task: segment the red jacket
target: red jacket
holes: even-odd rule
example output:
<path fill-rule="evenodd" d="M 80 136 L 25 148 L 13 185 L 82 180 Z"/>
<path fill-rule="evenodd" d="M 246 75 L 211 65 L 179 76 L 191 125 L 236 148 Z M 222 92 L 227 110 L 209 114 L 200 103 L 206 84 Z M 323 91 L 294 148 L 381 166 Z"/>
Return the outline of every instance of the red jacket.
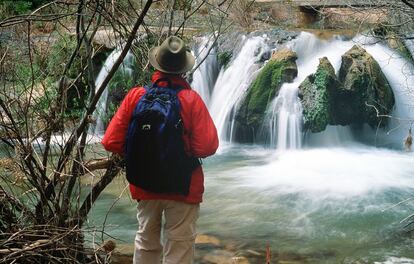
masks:
<path fill-rule="evenodd" d="M 203 158 L 214 154 L 218 147 L 218 138 L 216 128 L 202 99 L 190 86 L 184 79 L 176 75 L 170 75 L 157 71 L 152 76 L 152 82 L 164 77 L 168 77 L 172 81 L 173 85 L 178 85 L 185 88 L 178 93 L 181 109 L 181 115 L 184 127 L 184 133 L 183 137 L 186 151 L 193 156 Z M 144 87 L 136 87 L 131 89 L 122 102 L 119 108 L 110 122 L 105 133 L 102 143 L 106 150 L 123 155 L 126 134 L 131 116 L 136 105 L 145 92 Z M 163 199 L 181 201 L 189 203 L 200 203 L 202 200 L 202 195 L 204 191 L 204 177 L 202 167 L 200 166 L 192 172 L 192 176 L 189 194 L 188 196 L 178 195 L 158 194 L 149 192 L 130 184 L 130 190 L 133 199 L 146 200 L 150 200 Z M 160 82 L 158 86 L 166 86 L 166 82 Z"/>

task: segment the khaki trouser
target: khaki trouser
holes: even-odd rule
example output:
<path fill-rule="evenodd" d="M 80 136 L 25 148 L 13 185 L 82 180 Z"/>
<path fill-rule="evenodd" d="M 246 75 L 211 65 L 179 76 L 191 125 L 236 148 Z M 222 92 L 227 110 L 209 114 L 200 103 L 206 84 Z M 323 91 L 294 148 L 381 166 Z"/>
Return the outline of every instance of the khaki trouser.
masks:
<path fill-rule="evenodd" d="M 133 264 L 157 264 L 161 263 L 161 253 L 163 253 L 163 264 L 188 264 L 193 263 L 194 253 L 194 243 L 196 235 L 196 223 L 199 213 L 199 204 L 190 204 L 181 202 L 166 200 L 143 200 L 138 203 L 138 210 L 137 217 L 139 225 L 135 240 L 135 247 Z M 161 236 L 162 216 L 163 212 L 165 219 L 163 237 L 164 247 L 161 243 Z"/>

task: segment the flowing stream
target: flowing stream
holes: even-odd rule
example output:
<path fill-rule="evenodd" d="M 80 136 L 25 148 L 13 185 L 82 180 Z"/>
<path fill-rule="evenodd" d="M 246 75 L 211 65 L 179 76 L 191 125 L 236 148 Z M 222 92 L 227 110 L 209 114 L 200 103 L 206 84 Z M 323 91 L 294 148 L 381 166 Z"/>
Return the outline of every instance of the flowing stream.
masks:
<path fill-rule="evenodd" d="M 327 40 L 320 40 L 310 33 L 302 33 L 287 45 L 297 53 L 299 74 L 292 84 L 284 84 L 279 95 L 269 109 L 269 118 L 271 141 L 268 146 L 246 145 L 231 143 L 232 114 L 262 65 L 258 62 L 262 53 L 269 49 L 264 37 L 245 38 L 239 53 L 234 55 L 227 69 L 221 69 L 213 90 L 210 79 L 200 80 L 205 71 L 212 71 L 207 66 L 216 63 L 210 62 L 195 75 L 193 85 L 197 84 L 208 93 L 205 98 L 222 140 L 220 152 L 204 161 L 205 181 L 206 190 L 198 224 L 198 232 L 218 236 L 225 243 L 242 245 L 238 249 L 264 249 L 268 244 L 277 257 L 291 256 L 300 263 L 414 263 L 414 240 L 404 232 L 411 227 L 406 218 L 414 212 L 414 153 L 402 151 L 402 141 L 411 123 L 403 120 L 414 118 L 413 106 L 414 68 L 412 64 L 382 44 L 365 37 L 357 37 L 349 41 L 338 37 Z M 301 107 L 297 97 L 298 85 L 310 74 L 315 72 L 321 57 L 326 56 L 338 72 L 342 55 L 355 44 L 361 44 L 378 62 L 394 90 L 396 105 L 392 115 L 399 118 L 392 120 L 388 128 L 378 131 L 368 128 L 357 133 L 350 128 L 329 126 L 325 132 L 305 136 L 300 132 L 301 116 Z M 131 253 L 137 225 L 135 217 L 135 202 L 129 199 L 126 181 L 121 177 L 112 183 L 94 207 L 92 213 L 91 225 L 100 225 L 105 219 L 107 232 L 122 240 L 120 249 Z M 112 208 L 108 214 L 108 206 L 115 203 Z"/>

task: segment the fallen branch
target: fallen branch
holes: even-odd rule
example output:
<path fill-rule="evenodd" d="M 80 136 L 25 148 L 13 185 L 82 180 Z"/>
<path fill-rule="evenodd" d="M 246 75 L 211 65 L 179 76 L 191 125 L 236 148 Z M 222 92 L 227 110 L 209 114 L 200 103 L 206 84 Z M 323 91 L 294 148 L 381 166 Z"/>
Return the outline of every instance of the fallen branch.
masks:
<path fill-rule="evenodd" d="M 94 186 L 91 191 L 85 199 L 79 211 L 79 226 L 82 226 L 83 222 L 85 221 L 88 214 L 94 203 L 100 194 L 106 187 L 106 186 L 110 184 L 115 177 L 120 172 L 123 161 L 118 155 L 115 154 L 111 156 L 109 162 L 109 166 L 102 178 Z"/>
<path fill-rule="evenodd" d="M 101 169 L 106 169 L 110 167 L 112 160 L 111 162 L 110 158 L 105 158 L 101 159 L 95 159 L 87 161 L 85 165 L 85 170 L 87 170 L 87 172 L 90 172 Z"/>

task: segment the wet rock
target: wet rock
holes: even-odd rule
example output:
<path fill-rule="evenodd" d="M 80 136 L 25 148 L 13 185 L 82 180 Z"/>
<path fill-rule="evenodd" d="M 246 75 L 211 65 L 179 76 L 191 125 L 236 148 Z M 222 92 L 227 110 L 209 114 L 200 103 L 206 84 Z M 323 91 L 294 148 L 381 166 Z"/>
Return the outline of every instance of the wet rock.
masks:
<path fill-rule="evenodd" d="M 98 30 L 95 35 L 92 41 L 92 44 L 96 47 L 103 47 L 109 50 L 114 50 L 119 42 L 119 36 L 111 29 L 104 29 L 102 30 Z"/>
<path fill-rule="evenodd" d="M 281 87 L 284 82 L 292 82 L 297 75 L 297 67 L 296 62 L 297 56 L 295 52 L 287 49 L 283 49 L 274 53 L 267 64 L 262 69 L 249 88 L 246 96 L 236 114 L 236 131 L 239 131 L 236 135 L 236 140 L 242 142 L 253 142 L 256 133 L 263 123 L 268 106 L 277 95 Z"/>
<path fill-rule="evenodd" d="M 248 259 L 246 257 L 242 256 L 237 256 L 232 258 L 233 262 L 231 263 L 238 264 L 248 264 L 250 263 Z"/>
<path fill-rule="evenodd" d="M 118 254 L 112 254 L 111 257 L 111 263 L 115 264 L 119 264 L 132 263 L 133 259 L 133 256 L 131 255 L 129 255 L 117 253 Z"/>
<path fill-rule="evenodd" d="M 235 256 L 235 254 L 231 252 L 224 250 L 215 250 L 203 256 L 203 261 L 208 263 L 215 264 L 247 264 L 251 263 L 246 259 L 248 258 L 241 256 Z"/>
<path fill-rule="evenodd" d="M 299 95 L 303 108 L 304 129 L 316 133 L 325 130 L 327 125 L 333 122 L 333 109 L 334 105 L 333 96 L 336 91 L 340 88 L 340 83 L 335 74 L 334 68 L 326 57 L 320 58 L 320 61 L 316 73 L 309 76 L 303 81 L 299 87 Z"/>
<path fill-rule="evenodd" d="M 204 234 L 199 234 L 201 235 L 197 235 L 195 242 L 196 247 L 198 248 L 205 249 L 212 248 L 216 248 L 221 246 L 221 243 L 219 239 L 213 236 L 206 235 Z"/>
<path fill-rule="evenodd" d="M 264 52 L 263 52 L 260 58 L 259 62 L 264 62 L 270 59 L 272 53 L 270 52 L 272 51 L 266 51 Z"/>
<path fill-rule="evenodd" d="M 356 45 L 342 56 L 342 62 L 339 74 L 339 80 L 343 84 L 336 94 L 334 99 L 335 103 L 335 117 L 334 124 L 344 125 L 353 124 L 360 124 L 367 123 L 372 127 L 377 127 L 378 123 L 382 126 L 386 125 L 386 119 L 381 120 L 377 116 L 377 110 L 382 115 L 390 113 L 395 103 L 393 92 L 379 65 L 369 53 L 361 47 Z"/>

